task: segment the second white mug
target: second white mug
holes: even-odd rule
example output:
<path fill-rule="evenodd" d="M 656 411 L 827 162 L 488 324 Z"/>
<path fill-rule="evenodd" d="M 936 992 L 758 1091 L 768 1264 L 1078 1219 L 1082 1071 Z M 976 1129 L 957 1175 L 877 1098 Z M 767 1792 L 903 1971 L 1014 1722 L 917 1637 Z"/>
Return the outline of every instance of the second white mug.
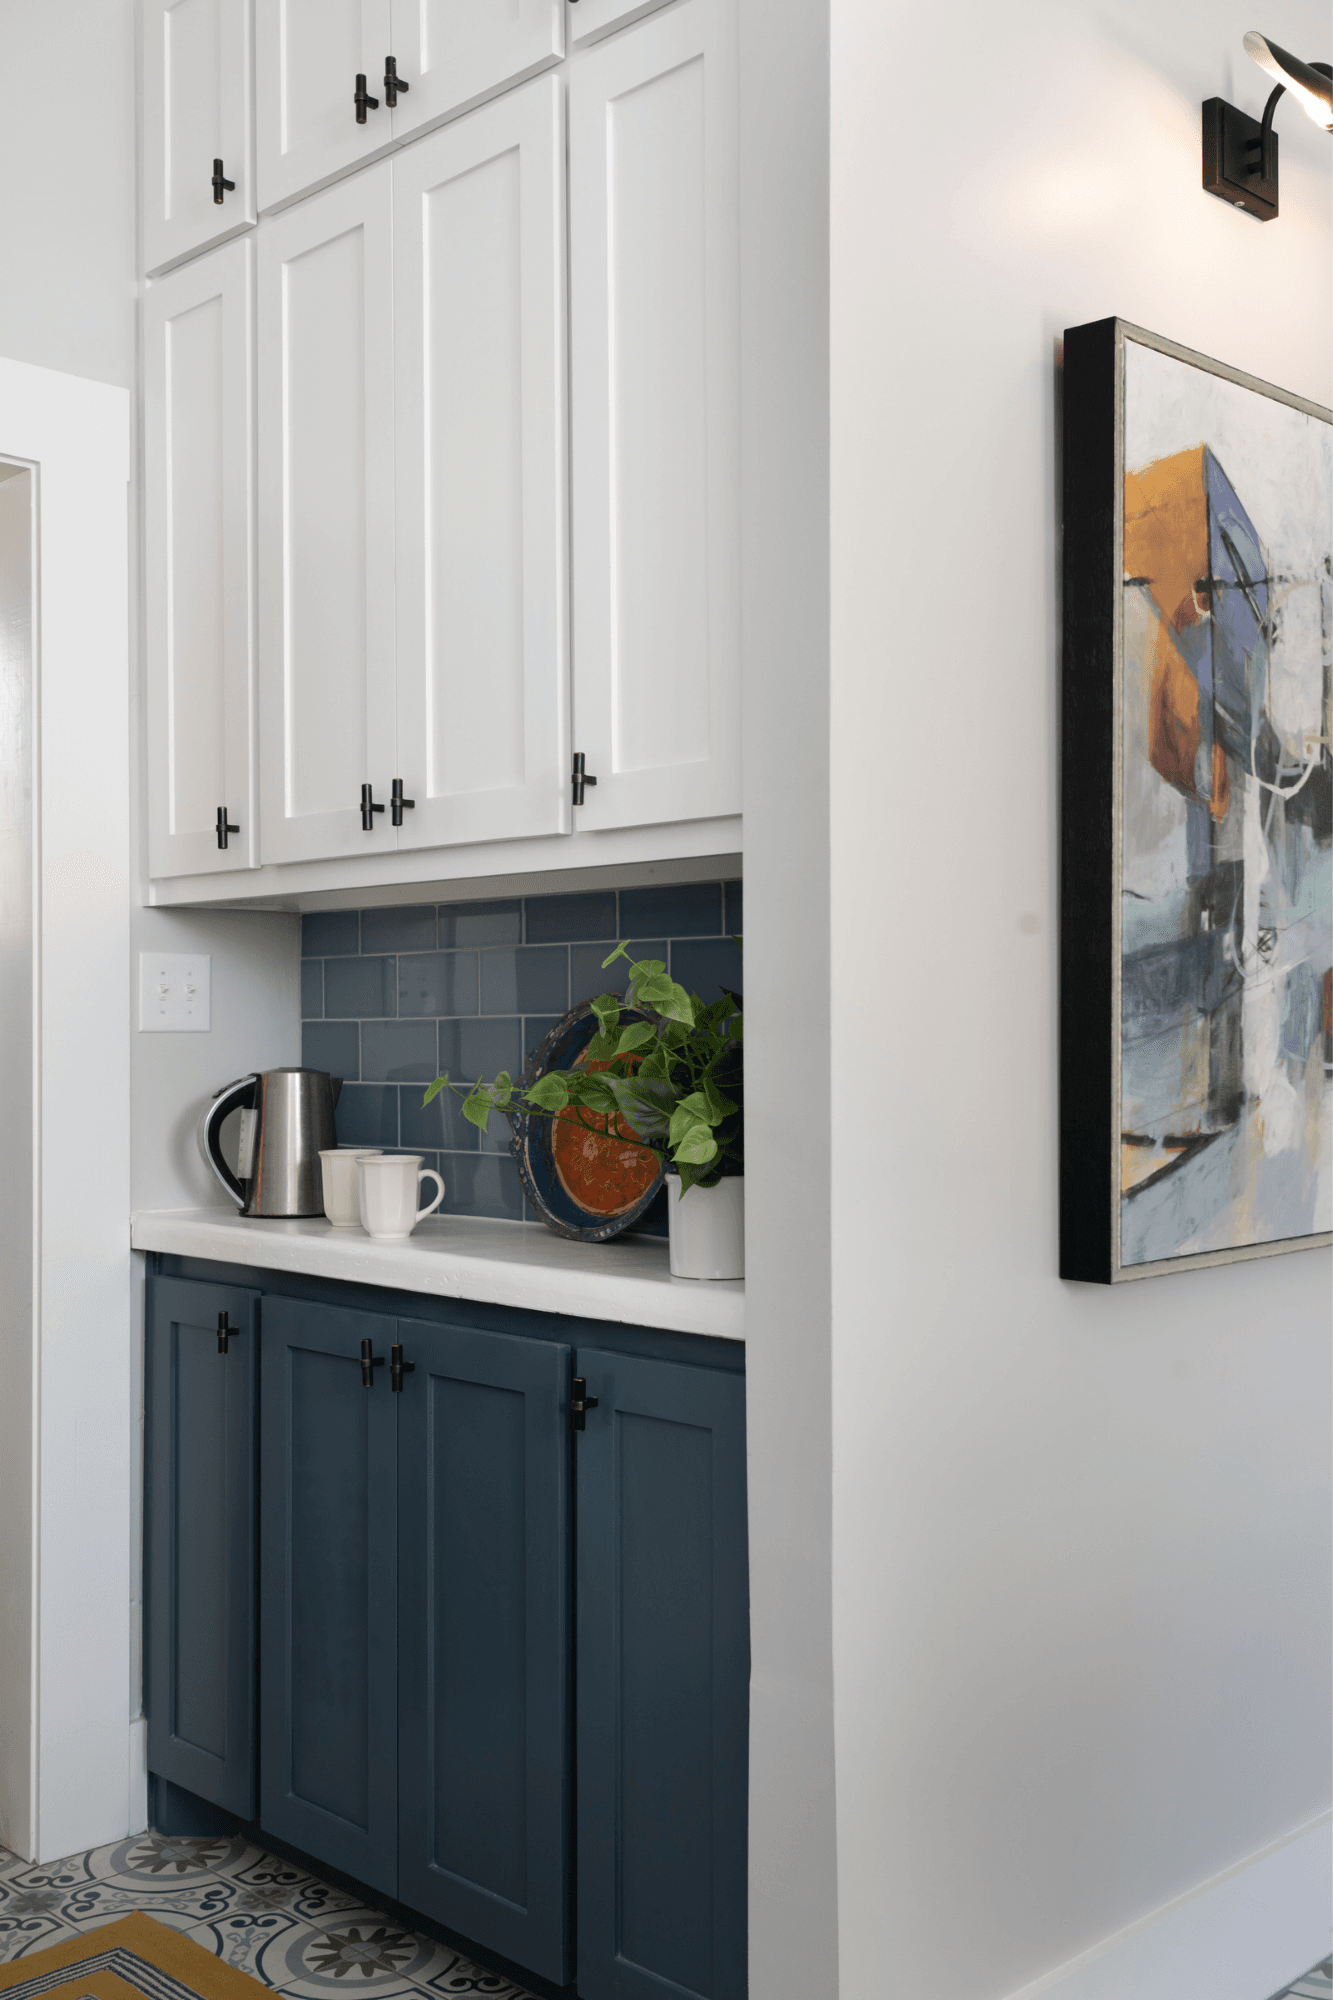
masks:
<path fill-rule="evenodd" d="M 432 1169 L 422 1169 L 421 1155 L 360 1155 L 357 1160 L 361 1224 L 369 1235 L 379 1240 L 406 1241 L 418 1221 L 437 1210 L 445 1195 L 445 1186 L 441 1176 Z M 435 1181 L 437 1193 L 428 1205 L 418 1209 L 418 1189 L 427 1179 Z"/>
<path fill-rule="evenodd" d="M 380 1148 L 359 1149 L 341 1148 L 320 1151 L 324 1208 L 326 1216 L 335 1228 L 356 1228 L 360 1222 L 359 1183 L 357 1171 L 357 1162 L 362 1153 L 378 1155 Z"/>

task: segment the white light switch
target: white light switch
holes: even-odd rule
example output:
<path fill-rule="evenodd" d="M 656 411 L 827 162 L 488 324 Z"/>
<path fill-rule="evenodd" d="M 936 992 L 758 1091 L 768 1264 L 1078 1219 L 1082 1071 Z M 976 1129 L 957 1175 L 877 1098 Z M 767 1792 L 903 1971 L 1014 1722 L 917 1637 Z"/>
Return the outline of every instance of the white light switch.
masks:
<path fill-rule="evenodd" d="M 211 1024 L 211 960 L 209 955 L 157 954 L 140 953 L 140 1032 L 209 1032 Z"/>

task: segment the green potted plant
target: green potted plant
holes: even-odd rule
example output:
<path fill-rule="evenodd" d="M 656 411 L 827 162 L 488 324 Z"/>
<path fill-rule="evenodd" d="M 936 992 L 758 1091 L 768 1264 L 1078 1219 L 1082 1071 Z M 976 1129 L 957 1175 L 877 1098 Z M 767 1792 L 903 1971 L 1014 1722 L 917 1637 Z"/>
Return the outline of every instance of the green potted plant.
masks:
<path fill-rule="evenodd" d="M 743 1011 L 738 997 L 729 993 L 709 1005 L 671 979 L 663 961 L 633 961 L 627 940 L 604 960 L 603 970 L 624 957 L 630 974 L 624 999 L 608 993 L 590 1001 L 599 1028 L 576 1067 L 548 1071 L 526 1089 L 505 1072 L 467 1086 L 453 1083 L 446 1072 L 426 1089 L 426 1105 L 446 1088 L 461 1097 L 463 1117 L 485 1131 L 494 1112 L 511 1119 L 523 1111 L 578 1120 L 599 1136 L 613 1128 L 620 1140 L 650 1151 L 666 1169 L 672 1275 L 699 1278 L 730 1278 L 743 1276 Z"/>

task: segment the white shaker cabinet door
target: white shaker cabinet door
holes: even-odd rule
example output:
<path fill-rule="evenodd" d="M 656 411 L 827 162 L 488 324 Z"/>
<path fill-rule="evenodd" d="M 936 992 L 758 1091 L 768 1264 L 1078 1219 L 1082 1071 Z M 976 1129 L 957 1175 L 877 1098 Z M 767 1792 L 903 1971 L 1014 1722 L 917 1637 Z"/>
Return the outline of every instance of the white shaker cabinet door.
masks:
<path fill-rule="evenodd" d="M 261 749 L 262 859 L 274 863 L 382 850 L 395 846 L 387 805 L 394 769 L 393 354 L 391 284 L 391 166 L 385 162 L 270 220 L 259 232 L 259 657 Z M 386 808 L 363 830 L 360 795 L 363 783 Z"/>
<path fill-rule="evenodd" d="M 455 115 L 558 63 L 565 54 L 564 0 L 393 0 L 393 52 L 399 77 L 409 86 L 398 98 L 393 118 L 396 139 Z"/>
<path fill-rule="evenodd" d="M 250 0 L 142 0 L 143 118 L 143 249 L 145 270 L 155 271 L 237 233 L 255 220 L 252 160 Z"/>
<path fill-rule="evenodd" d="M 736 814 L 741 808 L 739 628 L 737 42 L 735 0 L 689 0 L 585 51 L 572 68 L 570 107 L 573 477 L 573 745 L 598 783 L 574 814 L 577 829 L 591 829 Z"/>
<path fill-rule="evenodd" d="M 559 78 L 541 79 L 406 149 L 395 158 L 395 301 L 397 357 L 398 691 L 399 773 L 415 806 L 404 814 L 400 846 L 441 845 L 569 830 L 564 93 Z"/>
<path fill-rule="evenodd" d="M 568 26 L 571 46 L 579 47 L 595 41 L 655 11 L 666 4 L 668 0 L 569 0 L 570 10 Z"/>
<path fill-rule="evenodd" d="M 148 712 L 149 873 L 154 877 L 229 872 L 257 864 L 253 702 L 253 244 L 245 240 L 225 247 L 151 284 L 144 300 L 145 465 Z"/>
<path fill-rule="evenodd" d="M 258 204 L 266 212 L 324 184 L 387 150 L 392 142 L 393 114 L 386 101 L 383 83 L 386 56 L 392 53 L 390 0 L 256 0 L 256 109 Z M 358 122 L 357 75 L 365 76 L 365 96 L 377 102 L 360 106 L 364 121 Z"/>

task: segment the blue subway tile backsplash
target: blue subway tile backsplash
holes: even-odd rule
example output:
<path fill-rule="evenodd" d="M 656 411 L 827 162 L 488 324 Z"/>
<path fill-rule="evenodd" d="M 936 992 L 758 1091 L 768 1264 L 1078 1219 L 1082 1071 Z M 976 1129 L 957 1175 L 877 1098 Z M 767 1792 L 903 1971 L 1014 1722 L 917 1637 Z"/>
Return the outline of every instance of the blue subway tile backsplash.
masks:
<path fill-rule="evenodd" d="M 438 943 L 441 948 L 467 948 L 497 945 L 516 945 L 522 942 L 523 904 L 519 898 L 496 902 L 441 906 L 438 911 Z"/>
<path fill-rule="evenodd" d="M 302 920 L 302 957 L 319 958 L 340 955 L 358 954 L 360 947 L 359 912 L 323 912 L 304 916 Z"/>
<path fill-rule="evenodd" d="M 434 951 L 437 940 L 435 906 L 372 908 L 361 913 L 361 951 L 367 953 Z"/>
<path fill-rule="evenodd" d="M 409 1149 L 442 1174 L 447 1191 L 440 1213 L 531 1220 L 508 1148 L 509 1128 L 497 1115 L 484 1135 L 462 1118 L 460 1101 L 446 1093 L 423 1108 L 424 1085 L 443 1069 L 458 1083 L 521 1070 L 528 1055 L 569 1007 L 603 992 L 624 992 L 625 961 L 602 967 L 617 938 L 633 939 L 633 956 L 663 960 L 677 981 L 711 1001 L 723 987 L 741 992 L 741 882 L 734 881 L 508 899 L 489 902 L 310 914 L 302 919 L 302 1062 L 345 1079 L 336 1114 L 340 1144 Z M 664 1204 L 655 1203 L 640 1227 L 665 1233 Z"/>
<path fill-rule="evenodd" d="M 331 958 L 324 968 L 324 1016 L 326 1020 L 380 1018 L 397 1014 L 397 960 L 393 957 Z"/>

